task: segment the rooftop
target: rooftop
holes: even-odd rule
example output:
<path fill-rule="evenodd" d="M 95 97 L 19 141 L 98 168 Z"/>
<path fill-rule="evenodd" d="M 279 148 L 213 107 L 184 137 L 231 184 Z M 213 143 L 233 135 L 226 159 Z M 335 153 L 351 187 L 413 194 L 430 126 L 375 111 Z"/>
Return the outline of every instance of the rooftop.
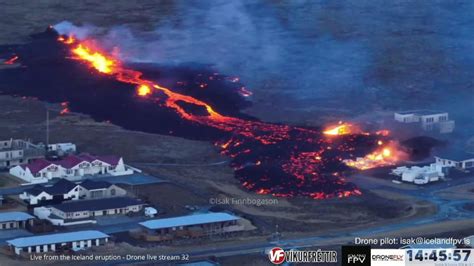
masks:
<path fill-rule="evenodd" d="M 30 172 L 34 174 L 39 172 L 39 171 L 44 169 L 47 167 L 55 163 L 53 163 L 45 159 L 36 159 L 30 163 L 22 166 L 23 169 L 29 168 Z"/>
<path fill-rule="evenodd" d="M 85 160 L 75 155 L 68 155 L 59 161 L 55 162 L 63 167 L 68 169 L 72 168 L 77 165 L 84 162 Z"/>
<path fill-rule="evenodd" d="M 96 181 L 91 179 L 87 179 L 82 182 L 79 184 L 83 187 L 89 190 L 100 189 L 104 189 L 109 188 L 112 184 L 106 181 Z"/>
<path fill-rule="evenodd" d="M 219 222 L 232 221 L 239 220 L 240 218 L 236 216 L 223 212 L 216 212 L 218 213 L 213 213 L 195 214 L 177 217 L 151 220 L 139 223 L 146 228 L 154 230 L 158 229 L 175 227 L 182 226 L 196 225 L 203 224 Z"/>
<path fill-rule="evenodd" d="M 27 213 L 23 212 L 3 212 L 5 213 L 0 213 L 0 222 L 19 221 L 24 221 L 29 219 L 33 219 L 34 217 Z"/>
<path fill-rule="evenodd" d="M 415 110 L 405 111 L 395 112 L 398 114 L 405 115 L 412 114 L 423 115 L 427 115 L 442 114 L 447 112 L 437 110 L 433 110 L 421 109 L 419 110 Z"/>
<path fill-rule="evenodd" d="M 38 195 L 42 192 L 44 191 L 51 195 L 61 195 L 66 193 L 70 191 L 77 186 L 76 184 L 68 180 L 64 179 L 61 179 L 51 186 L 47 186 L 37 185 L 30 189 L 26 190 L 27 193 L 37 196 Z"/>
<path fill-rule="evenodd" d="M 61 204 L 53 205 L 49 206 L 65 212 L 93 211 L 123 208 L 125 207 L 137 205 L 143 205 L 144 203 L 138 199 L 127 197 L 114 197 L 108 198 L 86 200 L 68 201 Z"/>
<path fill-rule="evenodd" d="M 464 149 L 453 147 L 455 148 L 447 148 L 434 150 L 433 154 L 437 157 L 444 159 L 447 159 L 457 161 L 462 161 L 472 159 L 474 159 L 474 153 L 465 151 Z"/>
<path fill-rule="evenodd" d="M 51 195 L 61 195 L 69 192 L 77 186 L 77 184 L 66 179 L 61 179 L 51 186 L 36 185 L 31 188 L 26 190 L 26 192 L 32 195 L 36 196 L 43 192 L 43 191 Z M 109 188 L 112 184 L 106 181 L 98 181 L 87 179 L 80 183 L 81 186 L 89 190 L 100 189 L 104 189 Z"/>
<path fill-rule="evenodd" d="M 51 161 L 44 159 L 38 159 L 28 164 L 22 165 L 25 170 L 27 166 L 33 174 L 37 173 L 42 170 L 51 165 L 61 166 L 67 169 L 70 169 L 83 162 L 88 162 L 90 163 L 97 160 L 110 165 L 117 165 L 122 157 L 111 155 L 97 156 L 84 153 L 77 155 L 69 155 L 60 160 L 55 161 Z"/>
<path fill-rule="evenodd" d="M 8 244 L 17 247 L 21 248 L 31 246 L 44 245 L 49 244 L 69 242 L 94 239 L 102 238 L 106 238 L 110 236 L 99 231 L 93 230 L 88 230 L 86 231 L 82 231 L 63 233 L 35 236 L 18 238 L 6 241 Z"/>

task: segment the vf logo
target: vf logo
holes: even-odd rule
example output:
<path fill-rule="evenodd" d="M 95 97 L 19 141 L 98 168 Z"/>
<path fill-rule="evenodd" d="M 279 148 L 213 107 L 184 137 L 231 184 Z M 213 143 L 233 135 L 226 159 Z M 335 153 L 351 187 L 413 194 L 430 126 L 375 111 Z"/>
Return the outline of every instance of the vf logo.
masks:
<path fill-rule="evenodd" d="M 280 264 L 284 262 L 285 260 L 285 253 L 283 249 L 278 247 L 275 247 L 271 249 L 268 255 L 269 256 L 269 260 L 274 264 Z"/>

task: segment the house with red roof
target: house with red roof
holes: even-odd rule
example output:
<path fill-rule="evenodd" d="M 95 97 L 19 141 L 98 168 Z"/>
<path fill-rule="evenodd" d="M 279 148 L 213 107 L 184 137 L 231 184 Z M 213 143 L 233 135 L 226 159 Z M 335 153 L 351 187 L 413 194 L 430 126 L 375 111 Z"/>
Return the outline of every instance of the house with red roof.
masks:
<path fill-rule="evenodd" d="M 26 181 L 29 183 L 43 183 L 56 178 L 70 178 L 91 175 L 107 174 L 116 176 L 123 175 L 133 174 L 134 170 L 124 164 L 123 158 L 118 156 L 98 156 L 85 153 L 77 155 L 69 155 L 59 160 L 54 161 L 43 159 L 39 159 L 35 160 L 30 163 L 17 166 L 10 169 L 10 174 Z"/>

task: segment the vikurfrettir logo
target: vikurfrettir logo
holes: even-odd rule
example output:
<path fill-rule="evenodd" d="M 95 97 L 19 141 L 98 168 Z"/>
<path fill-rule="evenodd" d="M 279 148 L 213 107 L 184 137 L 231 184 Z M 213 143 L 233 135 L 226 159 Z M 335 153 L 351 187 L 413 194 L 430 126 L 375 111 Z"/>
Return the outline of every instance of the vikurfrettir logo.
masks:
<path fill-rule="evenodd" d="M 268 255 L 271 262 L 275 264 L 280 264 L 284 262 L 293 263 L 337 263 L 337 252 L 333 250 L 320 250 L 322 249 L 314 250 L 293 250 L 285 251 L 279 247 L 275 247 L 270 250 Z"/>

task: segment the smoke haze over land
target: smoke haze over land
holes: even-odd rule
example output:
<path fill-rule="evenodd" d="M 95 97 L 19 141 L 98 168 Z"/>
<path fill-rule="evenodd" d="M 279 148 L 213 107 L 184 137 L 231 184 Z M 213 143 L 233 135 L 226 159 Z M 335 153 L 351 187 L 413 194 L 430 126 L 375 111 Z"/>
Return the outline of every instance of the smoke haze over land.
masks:
<path fill-rule="evenodd" d="M 317 116 L 324 111 L 344 111 L 347 115 L 370 112 L 374 110 L 391 110 L 429 108 L 449 111 L 458 120 L 457 124 L 472 133 L 472 129 L 463 125 L 473 125 L 472 117 L 474 96 L 472 85 L 474 58 L 472 42 L 474 38 L 474 3 L 470 1 L 324 1 L 263 1 L 159 1 L 137 5 L 132 9 L 119 0 L 113 9 L 108 5 L 96 4 L 93 9 L 102 14 L 111 13 L 110 18 L 97 17 L 92 13 L 82 13 L 67 4 L 55 5 L 47 8 L 54 14 L 61 14 L 62 18 L 52 24 L 58 23 L 65 19 L 77 25 L 76 34 L 100 33 L 104 45 L 119 47 L 120 54 L 125 60 L 154 62 L 163 64 L 186 63 L 191 62 L 211 65 L 219 72 L 229 75 L 237 75 L 254 93 L 254 101 L 266 109 L 273 108 L 277 116 L 292 112 L 303 115 Z"/>

